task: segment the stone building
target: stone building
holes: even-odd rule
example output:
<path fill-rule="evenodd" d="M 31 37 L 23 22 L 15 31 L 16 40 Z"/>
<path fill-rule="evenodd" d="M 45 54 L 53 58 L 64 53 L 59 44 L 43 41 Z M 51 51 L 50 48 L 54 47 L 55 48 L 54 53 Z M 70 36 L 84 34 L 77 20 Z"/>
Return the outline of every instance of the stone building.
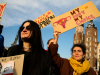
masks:
<path fill-rule="evenodd" d="M 84 39 L 85 41 L 83 32 L 84 24 L 81 25 L 76 27 L 76 33 L 74 34 L 74 38 L 73 45 L 78 43 L 79 45 L 80 43 L 84 44 Z"/>
<path fill-rule="evenodd" d="M 100 66 L 100 40 L 97 47 L 97 70 L 99 70 Z"/>

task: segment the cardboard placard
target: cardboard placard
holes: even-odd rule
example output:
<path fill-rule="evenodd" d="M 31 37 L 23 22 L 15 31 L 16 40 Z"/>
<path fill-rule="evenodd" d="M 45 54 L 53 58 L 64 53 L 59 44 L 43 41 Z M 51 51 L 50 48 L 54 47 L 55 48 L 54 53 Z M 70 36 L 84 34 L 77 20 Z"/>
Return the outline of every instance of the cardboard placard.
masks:
<path fill-rule="evenodd" d="M 51 21 L 54 17 L 55 19 L 55 15 L 51 12 L 53 11 L 50 10 L 48 11 L 36 19 L 32 21 L 34 21 L 38 24 L 39 24 L 40 29 L 44 28 L 46 26 L 51 23 Z"/>
<path fill-rule="evenodd" d="M 1 21 L 2 15 L 3 15 L 6 4 L 7 3 L 0 3 L 0 23 Z"/>
<path fill-rule="evenodd" d="M 0 58 L 0 63 L 4 65 L 5 64 L 7 65 L 5 66 L 10 66 L 8 67 L 4 67 L 5 69 L 3 71 L 5 71 L 5 73 L 8 73 L 10 72 L 7 72 L 8 70 L 11 72 L 12 70 L 9 70 L 9 69 L 11 69 L 11 63 L 14 62 L 14 66 L 12 64 L 12 67 L 14 67 L 13 72 L 13 75 L 18 75 L 22 75 L 23 68 L 24 54 L 20 54 L 22 55 L 19 55 L 7 57 Z M 2 72 L 2 70 L 1 71 L 0 72 Z M 12 73 L 9 74 L 11 74 L 12 75 Z M 7 74 L 3 74 L 5 75 Z M 8 63 L 8 64 L 7 64 L 7 63 Z M 9 64 L 9 63 L 10 63 L 10 64 Z"/>
<path fill-rule="evenodd" d="M 85 23 L 96 18 L 100 16 L 100 12 L 99 11 L 96 7 L 92 2 L 93 1 L 90 1 L 84 4 L 79 7 L 76 8 L 72 10 L 57 17 L 56 17 L 51 21 L 54 31 L 57 31 L 62 33 L 67 31 L 75 27 Z"/>

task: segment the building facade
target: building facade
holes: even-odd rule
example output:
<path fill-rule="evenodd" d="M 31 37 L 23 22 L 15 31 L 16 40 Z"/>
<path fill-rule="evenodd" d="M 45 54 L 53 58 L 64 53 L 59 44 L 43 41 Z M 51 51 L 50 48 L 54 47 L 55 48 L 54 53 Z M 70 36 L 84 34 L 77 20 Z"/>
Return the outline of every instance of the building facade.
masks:
<path fill-rule="evenodd" d="M 81 26 L 77 26 L 76 29 L 76 33 L 74 34 L 74 38 L 73 45 L 76 44 L 80 44 L 80 43 L 84 44 L 84 39 L 85 41 L 83 31 L 84 25 L 79 25 Z"/>
<path fill-rule="evenodd" d="M 100 66 L 100 40 L 97 47 L 97 69 L 99 72 Z"/>

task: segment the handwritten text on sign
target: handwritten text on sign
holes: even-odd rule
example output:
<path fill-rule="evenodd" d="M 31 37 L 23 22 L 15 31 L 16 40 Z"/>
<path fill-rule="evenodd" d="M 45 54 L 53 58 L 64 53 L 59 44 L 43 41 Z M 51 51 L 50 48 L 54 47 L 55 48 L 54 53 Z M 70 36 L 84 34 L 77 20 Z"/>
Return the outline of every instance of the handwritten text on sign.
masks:
<path fill-rule="evenodd" d="M 7 57 L 0 58 L 0 63 L 5 63 L 9 62 L 14 61 L 14 70 L 13 75 L 22 75 L 23 67 L 24 55 L 25 54 L 20 54 L 22 55 L 19 55 Z M 5 70 L 3 71 L 8 71 L 6 70 Z M 19 65 L 20 63 L 20 67 Z M 9 67 L 9 69 L 10 69 L 10 68 Z"/>
<path fill-rule="evenodd" d="M 51 21 L 54 31 L 57 31 L 62 33 L 67 31 L 75 27 L 83 24 L 100 16 L 100 12 L 99 11 L 92 2 L 93 1 L 90 1 L 85 4 L 72 10 L 57 17 L 56 17 Z"/>
<path fill-rule="evenodd" d="M 38 26 L 42 29 L 43 28 L 49 24 L 50 24 L 52 19 L 55 18 L 55 17 L 51 10 L 49 10 L 49 11 L 45 13 L 36 19 L 34 21 L 40 25 Z"/>

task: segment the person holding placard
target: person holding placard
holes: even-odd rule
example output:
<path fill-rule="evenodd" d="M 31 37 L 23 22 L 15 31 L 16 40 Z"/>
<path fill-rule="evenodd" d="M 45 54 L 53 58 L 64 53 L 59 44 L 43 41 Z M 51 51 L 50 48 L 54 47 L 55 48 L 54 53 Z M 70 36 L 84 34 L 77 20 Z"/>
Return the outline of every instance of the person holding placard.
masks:
<path fill-rule="evenodd" d="M 57 55 L 58 45 L 57 43 L 58 39 L 58 34 L 60 33 L 56 32 L 55 32 L 53 33 L 54 37 L 54 42 L 50 44 L 49 49 L 48 47 L 48 51 L 50 54 L 52 61 L 53 62 L 57 65 L 58 68 L 60 68 L 60 74 L 63 75 L 96 75 L 96 72 L 90 67 L 89 62 L 85 59 L 86 49 L 85 45 L 81 44 L 77 44 L 73 45 L 73 47 L 71 49 L 72 56 L 69 60 L 64 58 L 61 58 L 61 57 Z"/>
<path fill-rule="evenodd" d="M 51 61 L 49 53 L 44 50 L 41 36 L 41 31 L 38 24 L 31 20 L 28 20 L 24 22 L 23 23 L 19 29 L 18 34 L 19 44 L 17 45 L 15 45 L 9 48 L 8 51 L 7 56 L 12 56 L 16 55 L 25 54 L 24 58 L 23 69 L 23 74 L 21 75 L 49 75 L 51 72 Z"/>
<path fill-rule="evenodd" d="M 51 73 L 51 75 L 60 75 L 60 71 L 59 73 L 60 70 L 57 66 L 57 65 L 52 62 Z M 48 40 L 47 43 L 47 50 L 45 51 L 48 51 L 49 46 L 53 41 L 54 43 L 54 39 L 52 38 Z M 58 53 L 56 54 L 59 56 L 60 56 Z"/>

